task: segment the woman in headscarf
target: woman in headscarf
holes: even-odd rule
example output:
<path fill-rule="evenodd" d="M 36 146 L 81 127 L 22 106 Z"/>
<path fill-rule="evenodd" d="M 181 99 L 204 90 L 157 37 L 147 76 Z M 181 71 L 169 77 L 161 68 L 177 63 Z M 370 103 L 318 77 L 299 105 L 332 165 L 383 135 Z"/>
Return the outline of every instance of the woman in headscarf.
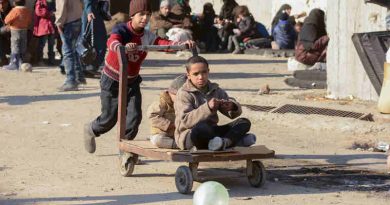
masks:
<path fill-rule="evenodd" d="M 326 62 L 326 53 L 327 47 L 329 40 L 329 36 L 328 38 L 326 29 L 325 20 L 325 13 L 320 9 L 313 9 L 305 20 L 303 25 L 302 30 L 299 34 L 298 41 L 295 51 L 295 56 L 296 60 L 304 64 L 313 65 L 317 62 Z"/>
<path fill-rule="evenodd" d="M 289 19 L 289 15 L 287 13 L 283 13 L 280 18 L 279 22 L 274 29 L 272 34 L 277 45 L 278 45 L 279 49 L 294 49 L 295 46 L 296 34 L 294 27 L 288 20 Z"/>
<path fill-rule="evenodd" d="M 278 24 L 279 20 L 284 13 L 288 14 L 289 15 L 289 19 L 288 20 L 291 25 L 295 26 L 296 22 L 296 19 L 298 19 L 307 15 L 306 12 L 303 12 L 299 14 L 293 15 L 291 15 L 292 7 L 288 4 L 283 4 L 278 11 L 274 17 L 271 24 L 271 31 L 273 32 L 274 29 L 277 24 Z"/>
<path fill-rule="evenodd" d="M 238 6 L 237 2 L 234 0 L 223 0 L 223 4 L 220 12 L 219 17 L 224 20 L 228 20 L 233 21 L 234 19 L 234 14 L 233 12 L 234 8 Z"/>
<path fill-rule="evenodd" d="M 235 26 L 234 21 L 235 23 L 235 16 L 234 11 L 235 9 L 238 5 L 236 1 L 234 0 L 223 0 L 223 4 L 219 15 L 220 24 L 222 25 L 221 29 L 219 29 L 218 34 L 221 40 L 220 50 L 225 50 L 227 47 L 229 35 L 233 35 L 233 30 Z"/>
<path fill-rule="evenodd" d="M 291 15 L 291 13 L 292 7 L 288 4 L 283 4 L 278 11 L 274 17 L 271 24 L 271 29 L 272 33 L 275 27 L 278 23 L 281 17 L 284 13 L 286 13 L 290 16 Z M 292 24 L 291 20 L 294 20 L 295 23 L 295 21 L 294 17 L 289 17 L 289 20 Z"/>
<path fill-rule="evenodd" d="M 203 12 L 201 16 L 199 18 L 200 38 L 200 39 L 205 45 L 206 52 L 214 52 L 218 50 L 218 45 L 219 47 L 220 40 L 218 36 L 218 31 L 216 27 L 214 25 L 214 21 L 216 17 L 215 11 L 212 4 L 210 3 L 205 3 L 203 7 Z"/>

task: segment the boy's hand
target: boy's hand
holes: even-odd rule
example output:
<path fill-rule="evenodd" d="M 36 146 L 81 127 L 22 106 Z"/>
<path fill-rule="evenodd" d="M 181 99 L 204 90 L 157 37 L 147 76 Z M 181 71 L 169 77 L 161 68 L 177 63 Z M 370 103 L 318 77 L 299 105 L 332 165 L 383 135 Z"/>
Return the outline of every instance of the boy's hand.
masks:
<path fill-rule="evenodd" d="M 218 110 L 218 109 L 220 105 L 220 100 L 216 99 L 217 98 L 213 98 L 209 100 L 208 103 L 208 107 L 211 108 L 209 109 L 213 111 Z"/>
<path fill-rule="evenodd" d="M 231 111 L 235 110 L 235 104 L 232 102 L 228 100 L 222 100 L 220 104 L 220 107 L 221 111 Z"/>
<path fill-rule="evenodd" d="M 125 47 L 126 47 L 126 53 L 134 53 L 137 49 L 137 44 L 135 43 L 127 43 Z"/>
<path fill-rule="evenodd" d="M 187 41 L 181 43 L 181 46 L 183 44 L 187 44 L 189 48 L 190 49 L 194 48 L 196 45 L 196 43 L 195 42 L 191 40 L 187 40 Z"/>

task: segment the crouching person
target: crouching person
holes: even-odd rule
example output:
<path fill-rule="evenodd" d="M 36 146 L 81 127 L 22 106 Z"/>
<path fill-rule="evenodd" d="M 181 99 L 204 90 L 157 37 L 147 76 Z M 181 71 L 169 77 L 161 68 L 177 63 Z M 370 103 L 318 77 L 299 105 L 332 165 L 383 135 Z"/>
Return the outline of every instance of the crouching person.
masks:
<path fill-rule="evenodd" d="M 177 92 L 180 87 L 185 83 L 187 79 L 186 75 L 181 75 L 176 78 L 171 84 L 168 90 L 161 93 L 159 100 L 155 102 L 149 107 L 148 112 L 148 116 L 151 122 L 151 135 L 150 140 L 152 144 L 159 148 L 165 148 L 172 149 L 170 148 L 178 149 L 174 139 L 175 123 L 175 115 L 174 104 Z"/>
<path fill-rule="evenodd" d="M 223 89 L 219 88 L 218 84 L 208 81 L 209 73 L 209 66 L 207 60 L 200 56 L 190 57 L 186 65 L 187 76 L 188 80 L 179 90 L 176 97 L 175 108 L 176 117 L 175 122 L 176 129 L 175 132 L 175 141 L 180 149 L 190 149 L 194 146 L 198 149 L 208 149 L 213 151 L 222 150 L 236 145 L 240 142 L 251 141 L 245 146 L 249 146 L 255 142 L 255 135 L 246 133 L 250 130 L 251 124 L 249 120 L 244 118 L 239 118 L 225 125 L 218 126 L 218 111 L 224 115 L 232 119 L 236 118 L 241 115 L 241 105 L 233 99 L 229 97 Z"/>

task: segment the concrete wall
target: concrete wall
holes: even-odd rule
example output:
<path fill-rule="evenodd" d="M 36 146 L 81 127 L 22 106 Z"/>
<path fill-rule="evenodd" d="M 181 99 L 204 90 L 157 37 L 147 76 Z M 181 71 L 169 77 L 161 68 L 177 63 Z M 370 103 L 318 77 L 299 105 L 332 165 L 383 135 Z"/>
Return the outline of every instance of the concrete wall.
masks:
<path fill-rule="evenodd" d="M 362 65 L 351 39 L 353 33 L 361 32 L 380 31 L 385 30 L 385 23 L 386 9 L 372 4 L 364 4 L 363 1 L 349 0 L 328 0 L 327 29 L 331 40 L 329 44 L 327 60 L 328 78 L 328 92 L 332 98 L 343 98 L 351 96 L 366 100 L 377 100 L 378 97 Z"/>

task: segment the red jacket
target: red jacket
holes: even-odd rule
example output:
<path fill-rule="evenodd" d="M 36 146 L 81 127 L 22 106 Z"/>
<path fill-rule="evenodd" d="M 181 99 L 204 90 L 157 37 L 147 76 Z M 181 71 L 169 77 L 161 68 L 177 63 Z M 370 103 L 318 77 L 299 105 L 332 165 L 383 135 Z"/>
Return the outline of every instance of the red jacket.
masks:
<path fill-rule="evenodd" d="M 34 28 L 33 32 L 34 36 L 38 36 L 38 37 L 47 35 L 56 33 L 55 32 L 55 27 L 52 18 L 54 18 L 54 16 L 53 12 L 49 11 L 46 0 L 37 0 L 35 5 L 34 18 Z"/>
<path fill-rule="evenodd" d="M 119 24 L 114 27 L 110 36 L 108 40 L 107 39 L 108 54 L 105 60 L 105 65 L 103 71 L 106 75 L 115 80 L 118 81 L 119 77 L 119 63 L 117 55 L 117 47 L 120 45 L 125 45 L 130 42 L 135 43 L 139 45 L 172 45 L 178 43 L 160 38 L 148 30 L 145 30 L 143 34 L 135 34 L 131 25 L 131 21 Z M 137 51 L 134 53 L 129 53 L 127 57 L 128 63 L 128 78 L 134 78 L 138 76 L 142 62 L 143 62 L 147 55 L 147 52 L 143 51 Z"/>

